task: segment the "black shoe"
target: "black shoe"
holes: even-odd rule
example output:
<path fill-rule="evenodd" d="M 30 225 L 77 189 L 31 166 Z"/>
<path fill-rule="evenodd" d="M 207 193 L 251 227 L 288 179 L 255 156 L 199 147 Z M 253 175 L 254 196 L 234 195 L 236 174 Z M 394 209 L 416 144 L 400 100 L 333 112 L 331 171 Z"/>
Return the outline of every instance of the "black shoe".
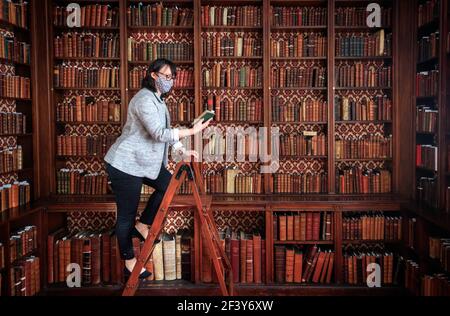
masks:
<path fill-rule="evenodd" d="M 139 275 L 139 279 L 145 279 L 151 276 L 152 274 L 152 273 L 146 270 Z M 131 276 L 131 272 L 129 271 L 127 267 L 124 267 L 123 273 L 125 278 L 126 279 L 127 279 Z"/>
<path fill-rule="evenodd" d="M 141 233 L 135 228 L 137 227 L 133 227 L 133 229 L 131 233 L 132 238 L 133 237 L 137 237 L 140 241 L 145 241 L 145 239 Z M 160 239 L 155 239 L 155 244 L 156 244 L 160 242 Z"/>

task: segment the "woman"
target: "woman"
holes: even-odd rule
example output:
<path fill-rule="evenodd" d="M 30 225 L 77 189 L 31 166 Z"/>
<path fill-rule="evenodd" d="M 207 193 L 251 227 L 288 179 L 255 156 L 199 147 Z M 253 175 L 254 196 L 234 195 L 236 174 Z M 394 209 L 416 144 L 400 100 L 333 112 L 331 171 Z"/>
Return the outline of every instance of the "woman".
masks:
<path fill-rule="evenodd" d="M 184 156 L 191 155 L 197 156 L 196 151 L 185 151 L 179 139 L 196 134 L 208 126 L 210 122 L 200 123 L 189 129 L 170 128 L 170 116 L 162 97 L 171 90 L 176 73 L 176 66 L 170 61 L 166 59 L 157 59 L 149 65 L 147 75 L 142 82 L 142 88 L 130 101 L 127 114 L 127 120 L 121 135 L 111 147 L 105 156 L 106 168 L 117 205 L 116 233 L 121 257 L 125 261 L 124 276 L 129 276 L 136 262 L 133 250 L 132 239 L 134 235 L 144 241 L 147 236 L 151 225 L 170 181 L 171 174 L 166 168 L 168 161 L 168 146 L 173 145 L 174 149 L 180 151 Z M 155 189 L 137 223 L 135 219 L 140 198 L 142 184 L 149 185 Z M 143 268 L 139 278 L 147 278 L 151 274 Z"/>

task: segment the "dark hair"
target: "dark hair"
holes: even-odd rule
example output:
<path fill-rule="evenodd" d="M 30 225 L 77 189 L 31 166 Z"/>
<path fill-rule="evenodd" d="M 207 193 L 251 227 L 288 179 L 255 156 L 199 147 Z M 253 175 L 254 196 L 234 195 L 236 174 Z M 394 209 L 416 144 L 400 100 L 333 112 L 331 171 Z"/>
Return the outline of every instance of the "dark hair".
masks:
<path fill-rule="evenodd" d="M 154 92 L 158 92 L 157 91 L 155 84 L 155 80 L 151 77 L 151 73 L 154 72 L 159 72 L 164 66 L 168 65 L 170 68 L 173 76 L 176 76 L 176 65 L 171 61 L 167 59 L 163 58 L 158 58 L 153 61 L 149 66 L 147 70 L 146 76 L 143 79 L 141 85 L 142 88 L 146 88 Z M 164 97 L 163 95 L 160 97 Z"/>

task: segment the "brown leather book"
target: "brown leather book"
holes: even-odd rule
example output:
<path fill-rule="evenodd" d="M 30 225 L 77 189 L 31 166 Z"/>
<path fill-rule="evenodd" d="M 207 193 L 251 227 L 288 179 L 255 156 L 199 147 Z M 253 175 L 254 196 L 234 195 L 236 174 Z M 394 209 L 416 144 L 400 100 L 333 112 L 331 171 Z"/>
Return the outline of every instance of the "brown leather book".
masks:
<path fill-rule="evenodd" d="M 284 215 L 278 215 L 279 231 L 279 240 L 282 241 L 286 241 L 287 239 L 287 216 L 283 214 Z"/>
<path fill-rule="evenodd" d="M 261 272 L 262 276 L 261 279 L 262 283 L 265 283 L 266 281 L 266 243 L 265 239 L 261 239 Z"/>
<path fill-rule="evenodd" d="M 254 275 L 253 277 L 254 272 L 253 268 L 254 264 L 253 242 L 252 235 L 246 235 L 246 283 L 253 283 L 254 281 Z"/>
<path fill-rule="evenodd" d="M 231 253 L 231 263 L 233 275 L 233 282 L 237 284 L 240 280 L 240 241 L 237 236 L 236 232 L 233 231 L 232 234 L 230 243 Z"/>
<path fill-rule="evenodd" d="M 285 281 L 286 283 L 290 283 L 294 282 L 294 260 L 295 252 L 293 248 L 286 248 L 285 267 Z"/>
<path fill-rule="evenodd" d="M 325 283 L 330 285 L 332 277 L 334 269 L 334 257 L 335 253 L 333 252 L 331 252 L 330 255 L 330 257 L 328 265 L 327 274 Z"/>
<path fill-rule="evenodd" d="M 316 212 L 311 215 L 313 216 L 312 223 L 312 228 L 313 226 L 312 233 L 312 240 L 320 240 L 320 225 L 321 213 Z"/>
<path fill-rule="evenodd" d="M 92 268 L 91 275 L 91 283 L 94 285 L 100 284 L 101 280 L 101 239 L 102 235 L 100 234 L 91 234 L 91 265 L 92 263 L 91 270 Z"/>
<path fill-rule="evenodd" d="M 300 216 L 300 241 L 305 241 L 306 239 L 306 224 L 307 226 L 306 220 L 307 214 L 305 213 L 301 213 Z"/>
<path fill-rule="evenodd" d="M 277 213 L 273 213 L 273 239 L 274 241 L 278 241 L 279 239 L 278 221 L 278 217 Z"/>
<path fill-rule="evenodd" d="M 47 240 L 47 283 L 54 283 L 58 281 L 58 264 L 57 248 L 55 242 L 61 238 L 66 232 L 65 228 L 61 228 L 56 231 L 48 235 Z"/>
<path fill-rule="evenodd" d="M 305 236 L 307 241 L 312 241 L 313 239 L 313 213 L 309 212 L 307 213 L 306 214 L 306 236 Z"/>
<path fill-rule="evenodd" d="M 106 231 L 101 234 L 101 262 L 102 268 L 101 266 L 102 274 L 102 281 L 107 283 L 111 281 L 111 235 L 113 234 L 113 230 L 109 230 L 111 231 Z"/>
<path fill-rule="evenodd" d="M 286 269 L 285 263 L 286 257 L 286 250 L 285 246 L 274 246 L 275 271 L 275 282 L 278 283 L 284 283 L 285 281 Z"/>
<path fill-rule="evenodd" d="M 321 272 L 320 277 L 319 283 L 323 284 L 325 281 L 328 269 L 329 260 L 331 255 L 331 251 L 326 251 L 325 259 L 324 262 L 323 267 Z"/>
<path fill-rule="evenodd" d="M 313 245 L 313 246 L 309 248 L 305 258 L 305 267 L 302 278 L 302 282 L 308 282 L 308 278 L 310 274 L 310 272 L 313 268 L 313 264 L 314 258 L 315 256 L 318 251 L 318 249 L 317 245 Z"/>
<path fill-rule="evenodd" d="M 299 241 L 301 237 L 300 235 L 301 231 L 301 227 L 300 216 L 301 215 L 297 214 L 295 215 L 294 216 L 294 239 L 295 241 Z"/>
<path fill-rule="evenodd" d="M 315 267 L 314 268 L 314 272 L 312 276 L 312 282 L 314 283 L 318 283 L 320 279 L 321 273 L 324 265 L 326 254 L 326 252 L 322 251 L 321 251 L 318 256 Z"/>
<path fill-rule="evenodd" d="M 294 278 L 293 282 L 297 283 L 301 283 L 302 279 L 303 263 L 303 255 L 302 251 L 298 250 L 295 250 L 294 257 Z"/>
<path fill-rule="evenodd" d="M 240 282 L 242 283 L 246 283 L 247 272 L 246 270 L 247 264 L 246 266 L 247 254 L 247 241 L 245 237 L 245 233 L 241 231 L 240 234 L 239 244 L 240 250 Z"/>
<path fill-rule="evenodd" d="M 294 240 L 294 217 L 292 214 L 286 216 L 287 234 L 287 240 L 291 241 Z"/>
<path fill-rule="evenodd" d="M 261 269 L 262 263 L 261 264 L 262 259 L 261 246 L 261 237 L 258 233 L 254 233 L 253 236 L 253 254 L 254 264 L 253 268 L 254 272 L 254 283 L 259 284 L 262 282 L 262 277 L 261 273 L 262 273 Z"/>

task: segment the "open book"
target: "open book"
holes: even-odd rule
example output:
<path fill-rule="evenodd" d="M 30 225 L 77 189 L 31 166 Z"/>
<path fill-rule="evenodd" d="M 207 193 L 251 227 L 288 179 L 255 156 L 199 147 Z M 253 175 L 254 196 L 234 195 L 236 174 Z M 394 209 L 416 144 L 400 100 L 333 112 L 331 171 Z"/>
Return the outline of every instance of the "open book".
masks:
<path fill-rule="evenodd" d="M 202 120 L 202 124 L 203 123 L 207 121 L 215 116 L 215 114 L 214 110 L 205 110 L 196 118 L 195 118 L 192 124 L 193 125 L 194 125 L 200 121 Z"/>

